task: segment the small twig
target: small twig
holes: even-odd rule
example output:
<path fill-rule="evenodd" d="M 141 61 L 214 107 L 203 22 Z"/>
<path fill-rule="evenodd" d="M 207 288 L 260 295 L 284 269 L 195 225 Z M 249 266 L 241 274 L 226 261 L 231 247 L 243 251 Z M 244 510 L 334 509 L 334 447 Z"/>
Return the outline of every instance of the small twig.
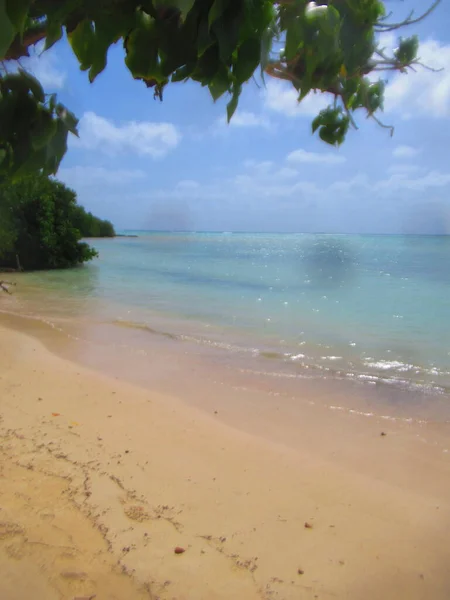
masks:
<path fill-rule="evenodd" d="M 393 11 L 391 11 L 388 13 L 380 19 L 381 21 L 385 21 L 389 19 L 393 14 Z"/>
<path fill-rule="evenodd" d="M 385 23 L 379 23 L 375 26 L 374 30 L 381 32 L 387 32 L 399 29 L 403 27 L 418 23 L 430 15 L 440 3 L 442 0 L 435 0 L 428 10 L 420 16 L 414 19 L 412 18 L 415 11 L 411 11 L 407 19 L 400 23 L 391 24 Z"/>
<path fill-rule="evenodd" d="M 437 69 L 429 66 L 423 63 L 418 60 L 417 60 L 412 64 L 418 65 L 423 68 L 429 71 L 437 73 L 441 72 L 445 70 L 445 68 L 443 67 Z"/>
<path fill-rule="evenodd" d="M 261 90 L 261 86 L 260 85 L 256 79 L 255 75 L 253 75 L 252 78 L 252 80 L 259 90 L 260 88 Z"/>
<path fill-rule="evenodd" d="M 394 130 L 395 130 L 394 126 L 383 124 L 373 113 L 369 115 L 368 116 L 374 119 L 377 124 L 383 128 L 391 130 L 390 131 L 390 136 L 392 137 L 394 134 Z"/>
<path fill-rule="evenodd" d="M 343 104 L 344 108 L 347 115 L 353 128 L 356 130 L 358 130 L 359 129 L 349 109 L 345 103 Z"/>

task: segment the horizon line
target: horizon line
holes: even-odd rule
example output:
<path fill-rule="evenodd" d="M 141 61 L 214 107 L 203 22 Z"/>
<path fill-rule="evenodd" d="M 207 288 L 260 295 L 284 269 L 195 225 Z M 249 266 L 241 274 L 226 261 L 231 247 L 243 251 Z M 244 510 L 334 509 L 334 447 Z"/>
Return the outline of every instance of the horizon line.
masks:
<path fill-rule="evenodd" d="M 126 228 L 122 229 L 118 229 L 118 232 L 134 232 L 157 233 L 172 233 L 207 234 L 251 234 L 260 235 L 264 234 L 275 235 L 350 235 L 361 236 L 366 235 L 389 236 L 416 236 L 445 237 L 450 236 L 450 233 L 424 233 L 418 232 L 412 233 L 400 232 L 394 233 L 372 232 L 336 232 L 314 231 L 260 231 L 238 230 L 207 230 L 167 229 L 147 229 Z"/>

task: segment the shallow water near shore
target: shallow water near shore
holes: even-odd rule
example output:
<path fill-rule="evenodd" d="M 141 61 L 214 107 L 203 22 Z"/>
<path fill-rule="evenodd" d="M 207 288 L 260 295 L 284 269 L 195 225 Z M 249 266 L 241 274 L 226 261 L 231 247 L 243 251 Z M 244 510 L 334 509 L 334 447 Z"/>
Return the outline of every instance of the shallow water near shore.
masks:
<path fill-rule="evenodd" d="M 435 236 L 359 236 L 260 234 L 176 234 L 139 232 L 139 237 L 92 241 L 101 258 L 80 269 L 15 276 L 19 285 L 13 299 L 2 303 L 2 310 L 34 319 L 83 343 L 84 350 L 73 350 L 82 362 L 114 372 L 144 384 L 175 388 L 181 383 L 173 380 L 174 368 L 182 363 L 204 380 L 228 382 L 238 388 L 260 389 L 289 398 L 320 395 L 330 407 L 401 418 L 450 420 L 450 269 L 448 265 L 450 238 Z"/>

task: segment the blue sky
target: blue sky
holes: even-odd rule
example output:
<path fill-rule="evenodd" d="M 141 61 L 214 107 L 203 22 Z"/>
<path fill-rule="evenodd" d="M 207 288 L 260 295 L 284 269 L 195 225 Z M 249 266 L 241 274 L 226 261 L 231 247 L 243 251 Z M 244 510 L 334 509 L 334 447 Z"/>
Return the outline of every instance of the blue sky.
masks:
<path fill-rule="evenodd" d="M 399 232 L 450 233 L 450 168 L 448 158 L 450 126 L 450 7 L 446 1 L 425 21 L 408 29 L 407 35 L 418 33 L 422 40 L 420 56 L 430 67 L 448 67 L 440 74 L 423 70 L 407 75 L 395 75 L 387 87 L 384 122 L 395 125 L 394 137 L 361 115 L 358 119 L 359 131 L 352 131 L 339 151 L 327 146 L 311 133 L 311 120 L 328 100 L 315 94 L 297 106 L 294 90 L 276 81 L 268 81 L 266 87 L 248 83 L 231 126 L 225 125 L 225 98 L 214 104 L 207 91 L 194 83 L 167 86 L 162 104 L 142 82 L 134 81 L 123 63 L 123 51 L 120 45 L 110 50 L 107 68 L 91 86 L 85 72 L 81 72 L 65 40 L 46 53 L 29 59 L 29 67 L 40 78 L 48 92 L 57 91 L 60 99 L 80 118 L 80 140 L 72 139 L 58 177 L 77 191 L 79 202 L 97 215 L 112 220 L 117 229 L 174 229 L 236 231 L 302 231 L 394 233 Z M 416 8 L 419 13 L 429 5 L 426 1 L 387 2 L 397 18 Z M 388 36 L 382 43 L 395 47 L 395 38 Z"/>

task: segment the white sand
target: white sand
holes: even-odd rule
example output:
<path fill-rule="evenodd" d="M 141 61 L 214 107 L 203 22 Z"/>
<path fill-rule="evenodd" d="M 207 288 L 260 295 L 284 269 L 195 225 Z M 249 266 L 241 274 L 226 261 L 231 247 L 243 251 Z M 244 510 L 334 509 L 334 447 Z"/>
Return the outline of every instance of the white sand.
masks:
<path fill-rule="evenodd" d="M 51 354 L 35 338 L 0 328 L 0 424 L 1 446 L 0 521 L 0 599 L 54 600 L 97 595 L 96 600 L 154 598 L 183 600 L 351 598 L 360 599 L 448 599 L 450 595 L 450 457 L 438 442 L 422 444 L 420 428 L 390 428 L 388 437 L 380 436 L 380 424 L 366 419 L 358 422 L 358 435 L 351 438 L 354 448 L 342 444 L 341 416 L 321 417 L 321 413 L 306 412 L 302 428 L 310 433 L 296 446 L 262 434 L 263 419 L 272 419 L 267 408 L 258 418 L 258 427 L 243 424 L 241 432 L 176 398 L 155 394 L 78 367 Z M 282 416 L 277 415 L 277 431 L 283 431 Z M 319 439 L 327 452 L 316 452 Z M 251 413 L 243 410 L 243 420 L 251 420 Z M 186 550 L 180 555 L 173 553 L 178 545 Z M 333 444 L 341 450 L 333 460 Z M 292 433 L 292 424 L 286 423 L 286 432 Z"/>

